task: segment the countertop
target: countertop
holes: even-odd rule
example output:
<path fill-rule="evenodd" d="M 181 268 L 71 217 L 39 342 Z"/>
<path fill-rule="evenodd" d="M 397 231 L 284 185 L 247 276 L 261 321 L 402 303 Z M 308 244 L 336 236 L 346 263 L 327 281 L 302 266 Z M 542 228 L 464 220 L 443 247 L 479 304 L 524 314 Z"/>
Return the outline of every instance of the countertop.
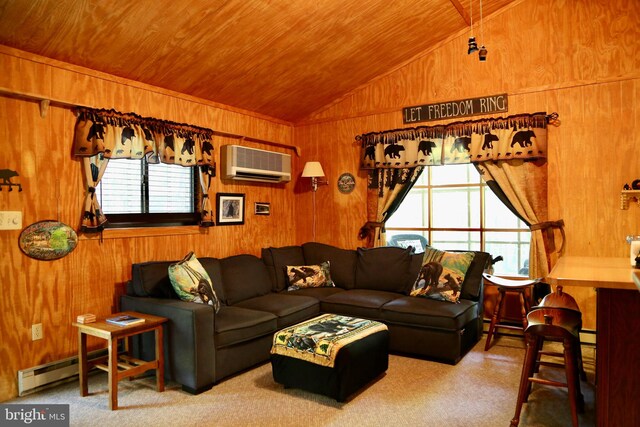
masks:
<path fill-rule="evenodd" d="M 630 290 L 640 290 L 640 270 L 631 268 L 629 258 L 563 256 L 558 261 L 546 279 L 551 285 L 576 286 L 599 288 Z"/>

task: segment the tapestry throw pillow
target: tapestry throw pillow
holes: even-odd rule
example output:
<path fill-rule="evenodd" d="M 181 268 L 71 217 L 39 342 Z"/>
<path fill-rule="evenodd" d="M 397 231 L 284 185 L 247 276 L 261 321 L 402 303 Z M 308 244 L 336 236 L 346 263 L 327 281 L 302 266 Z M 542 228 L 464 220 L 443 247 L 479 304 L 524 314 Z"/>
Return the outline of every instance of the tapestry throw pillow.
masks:
<path fill-rule="evenodd" d="M 330 287 L 335 287 L 330 275 L 330 261 L 324 261 L 318 265 L 298 266 L 285 266 L 286 273 L 289 284 L 288 291 L 292 291 L 305 288 Z"/>
<path fill-rule="evenodd" d="M 172 264 L 168 267 L 169 278 L 174 289 L 179 298 L 184 301 L 194 302 L 212 305 L 216 314 L 220 308 L 220 303 L 212 284 L 210 277 L 193 252 L 190 252 L 184 259 L 176 263 Z"/>
<path fill-rule="evenodd" d="M 474 252 L 463 252 L 455 253 L 442 251 L 428 247 L 424 253 L 422 265 L 418 276 L 410 294 L 411 296 L 431 298 L 437 300 L 458 303 L 461 292 L 461 287 L 468 269 L 474 257 Z"/>

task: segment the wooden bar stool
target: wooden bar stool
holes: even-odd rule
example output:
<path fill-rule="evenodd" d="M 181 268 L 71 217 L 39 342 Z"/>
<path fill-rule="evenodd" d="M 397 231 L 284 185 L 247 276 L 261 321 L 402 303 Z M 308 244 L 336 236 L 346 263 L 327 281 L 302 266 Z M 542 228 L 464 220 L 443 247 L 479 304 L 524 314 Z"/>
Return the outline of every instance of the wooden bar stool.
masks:
<path fill-rule="evenodd" d="M 575 299 L 570 295 L 564 292 L 562 286 L 557 286 L 556 291 L 549 294 L 545 296 L 539 304 L 540 307 L 555 307 L 566 308 L 571 309 L 576 311 L 580 311 L 579 307 Z"/>
<path fill-rule="evenodd" d="M 496 286 L 498 291 L 498 299 L 491 321 L 488 332 L 487 340 L 485 346 L 485 352 L 490 348 L 492 338 L 497 328 L 512 329 L 524 331 L 527 326 L 527 314 L 530 309 L 530 305 L 529 300 L 525 294 L 526 290 L 532 288 L 534 284 L 539 282 L 541 279 L 525 280 L 515 280 L 502 278 L 485 273 L 482 274 L 487 284 Z M 501 310 L 503 305 L 505 293 L 518 293 L 521 305 L 522 323 L 522 327 L 505 324 L 501 324 Z"/>
<path fill-rule="evenodd" d="M 573 427 L 578 427 L 578 419 L 577 412 L 584 412 L 584 400 L 580 390 L 580 382 L 578 372 L 578 353 L 580 345 L 579 332 L 581 324 L 581 312 L 572 309 L 555 307 L 539 307 L 533 309 L 527 316 L 529 324 L 525 330 L 526 348 L 515 413 L 511 423 L 512 427 L 518 426 L 523 403 L 527 402 L 533 383 L 568 388 Z M 563 350 L 564 364 L 539 361 L 539 352 L 542 342 L 547 340 L 563 342 Z M 539 365 L 564 368 L 566 376 L 566 383 L 535 377 L 535 373 Z"/>
<path fill-rule="evenodd" d="M 545 296 L 540 303 L 538 307 L 554 307 L 571 309 L 580 312 L 579 306 L 574 298 L 570 295 L 564 292 L 562 286 L 557 286 L 556 291 Z M 581 349 L 581 345 L 578 345 L 577 349 L 578 355 L 578 363 L 580 379 L 584 381 L 587 381 L 586 373 L 584 369 Z M 553 352 L 542 351 L 542 342 L 541 340 L 538 355 L 538 361 L 540 361 L 541 356 L 545 355 L 556 356 L 560 356 L 560 354 Z M 578 336 L 582 327 L 580 316 L 580 324 L 578 328 Z"/>

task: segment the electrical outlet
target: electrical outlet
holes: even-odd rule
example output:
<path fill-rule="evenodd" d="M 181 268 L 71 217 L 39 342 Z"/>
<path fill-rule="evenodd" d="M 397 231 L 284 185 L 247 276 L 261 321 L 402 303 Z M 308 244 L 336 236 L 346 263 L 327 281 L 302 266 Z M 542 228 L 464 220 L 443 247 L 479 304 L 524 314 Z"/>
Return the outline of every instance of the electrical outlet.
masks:
<path fill-rule="evenodd" d="M 0 230 L 18 230 L 22 228 L 22 211 L 0 211 Z"/>
<path fill-rule="evenodd" d="M 43 333 L 42 324 L 40 323 L 38 324 L 33 324 L 32 327 L 32 341 L 39 340 L 43 338 Z"/>

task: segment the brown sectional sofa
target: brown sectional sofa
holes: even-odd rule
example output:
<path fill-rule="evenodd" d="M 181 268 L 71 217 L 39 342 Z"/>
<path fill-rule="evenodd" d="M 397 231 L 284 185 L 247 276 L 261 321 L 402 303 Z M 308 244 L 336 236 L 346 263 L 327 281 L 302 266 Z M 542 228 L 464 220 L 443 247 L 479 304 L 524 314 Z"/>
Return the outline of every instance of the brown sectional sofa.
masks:
<path fill-rule="evenodd" d="M 390 332 L 390 351 L 456 364 L 482 336 L 482 273 L 491 255 L 477 251 L 462 286 L 460 303 L 456 304 L 408 296 L 421 266 L 422 254 L 412 255 L 409 250 L 392 247 L 350 250 L 312 242 L 297 246 L 262 249 L 262 259 L 251 255 L 239 255 L 221 259 L 203 257 L 199 259 L 213 281 L 214 288 L 222 304 L 219 313 L 214 313 L 212 306 L 181 301 L 176 297 L 168 277 L 167 268 L 172 262 L 163 261 L 133 264 L 127 295 L 121 298 L 121 309 L 158 315 L 169 318 L 165 335 L 166 377 L 181 384 L 184 390 L 195 393 L 206 390 L 222 379 L 268 360 L 273 334 L 278 330 L 323 313 L 333 313 L 373 319 L 386 323 Z M 286 265 L 314 265 L 329 260 L 331 277 L 336 286 L 287 291 Z M 139 357 L 149 359 L 154 355 L 153 334 L 146 334 L 134 341 L 134 350 Z"/>

